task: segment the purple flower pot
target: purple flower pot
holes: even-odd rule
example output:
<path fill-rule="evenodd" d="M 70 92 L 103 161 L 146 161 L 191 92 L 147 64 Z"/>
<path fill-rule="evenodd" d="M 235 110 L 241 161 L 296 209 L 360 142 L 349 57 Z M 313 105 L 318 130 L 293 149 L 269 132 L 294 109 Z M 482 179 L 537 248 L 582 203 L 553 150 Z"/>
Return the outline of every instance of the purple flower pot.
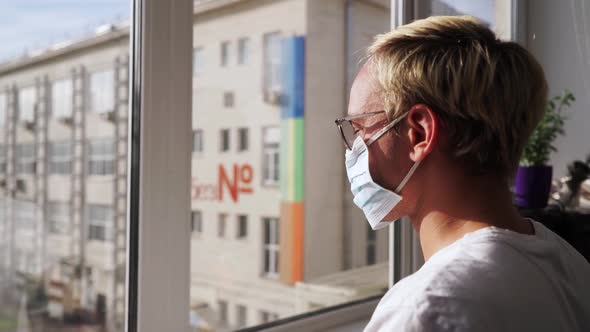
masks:
<path fill-rule="evenodd" d="M 551 187 L 552 173 L 552 167 L 543 165 L 544 166 L 519 166 L 516 175 L 514 185 L 515 202 L 518 207 L 526 209 L 537 209 L 546 207 L 548 202 Z"/>

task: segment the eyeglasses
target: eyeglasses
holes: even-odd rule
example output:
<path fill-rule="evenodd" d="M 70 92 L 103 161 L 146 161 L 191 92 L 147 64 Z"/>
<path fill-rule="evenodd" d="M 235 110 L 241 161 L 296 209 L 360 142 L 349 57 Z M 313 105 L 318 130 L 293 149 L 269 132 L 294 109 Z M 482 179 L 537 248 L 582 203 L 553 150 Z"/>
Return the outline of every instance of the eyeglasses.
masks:
<path fill-rule="evenodd" d="M 354 142 L 358 136 L 359 130 L 355 129 L 352 124 L 352 120 L 363 118 L 379 114 L 385 113 L 385 111 L 375 111 L 377 112 L 372 112 L 340 118 L 335 120 L 336 125 L 337 125 L 345 144 L 347 149 L 351 150 Z"/>

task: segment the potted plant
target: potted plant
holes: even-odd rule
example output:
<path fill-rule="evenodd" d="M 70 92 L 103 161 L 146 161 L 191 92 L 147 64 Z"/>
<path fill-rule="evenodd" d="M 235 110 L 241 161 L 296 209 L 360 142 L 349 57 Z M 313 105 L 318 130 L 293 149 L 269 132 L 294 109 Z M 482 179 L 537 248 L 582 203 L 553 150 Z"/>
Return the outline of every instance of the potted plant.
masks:
<path fill-rule="evenodd" d="M 538 125 L 533 132 L 527 144 L 524 149 L 517 172 L 514 185 L 515 202 L 518 207 L 526 209 L 531 209 L 544 208 L 547 204 L 551 187 L 552 173 L 552 166 L 548 165 L 550 153 L 557 151 L 553 143 L 558 136 L 564 134 L 564 124 L 567 116 L 562 111 L 571 105 L 575 98 L 572 93 L 566 90 L 562 95 L 553 97 L 548 103 L 545 114 Z"/>

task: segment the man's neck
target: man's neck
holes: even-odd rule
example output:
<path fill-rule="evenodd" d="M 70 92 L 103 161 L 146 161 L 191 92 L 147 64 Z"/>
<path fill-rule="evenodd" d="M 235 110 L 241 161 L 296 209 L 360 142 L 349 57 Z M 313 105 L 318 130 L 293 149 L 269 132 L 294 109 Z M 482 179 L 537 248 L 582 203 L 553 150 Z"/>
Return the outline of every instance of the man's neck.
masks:
<path fill-rule="evenodd" d="M 468 233 L 491 226 L 512 230 L 519 233 L 530 234 L 534 233 L 529 222 L 522 218 L 512 203 L 512 197 L 510 191 L 497 182 L 484 181 L 477 183 L 471 182 L 468 186 L 457 185 L 454 189 L 464 187 L 466 191 L 454 190 L 454 194 L 426 196 L 420 207 L 421 211 L 412 217 L 412 223 L 415 229 L 419 234 L 421 245 L 425 260 L 427 260 L 438 251 L 458 240 Z"/>

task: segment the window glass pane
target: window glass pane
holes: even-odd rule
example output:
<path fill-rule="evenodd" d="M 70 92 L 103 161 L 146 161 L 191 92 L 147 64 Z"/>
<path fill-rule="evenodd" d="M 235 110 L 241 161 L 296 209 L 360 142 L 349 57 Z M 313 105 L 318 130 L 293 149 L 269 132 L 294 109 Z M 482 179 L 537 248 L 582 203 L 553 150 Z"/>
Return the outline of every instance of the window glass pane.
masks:
<path fill-rule="evenodd" d="M 128 74 L 129 36 L 129 0 L 110 1 L 107 6 L 103 1 L 89 0 L 84 2 L 64 1 L 57 3 L 3 2 L 1 12 L 11 18 L 0 20 L 0 34 L 0 166 L 0 331 L 124 331 L 126 281 L 127 145 L 129 86 Z"/>
<path fill-rule="evenodd" d="M 486 0 L 476 1 L 454 0 L 420 0 L 421 13 L 421 17 L 425 17 L 437 15 L 453 16 L 470 15 L 477 17 L 485 23 L 499 36 L 504 39 L 510 39 L 511 35 L 511 18 L 510 11 L 512 7 L 512 0 Z"/>
<path fill-rule="evenodd" d="M 58 118 L 62 118 L 71 116 L 72 110 L 72 105 L 73 97 L 72 98 L 73 89 L 72 82 L 70 78 L 59 80 L 54 82 L 52 86 L 52 101 L 53 101 L 51 113 L 54 117 Z"/>
<path fill-rule="evenodd" d="M 98 113 L 104 113 L 114 111 L 115 96 L 114 98 L 115 86 L 115 75 L 113 69 L 94 72 L 90 76 L 90 111 Z"/>
<path fill-rule="evenodd" d="M 291 316 L 318 308 L 356 300 L 359 296 L 344 296 L 336 301 L 327 300 L 344 282 L 347 294 L 377 295 L 387 288 L 387 231 L 381 231 L 374 240 L 375 254 L 371 261 L 382 273 L 379 280 L 366 270 L 368 240 L 365 217 L 356 207 L 345 183 L 343 143 L 333 120 L 345 116 L 349 88 L 364 59 L 365 51 L 375 35 L 390 30 L 390 1 L 317 1 L 295 0 L 274 1 L 252 0 L 233 3 L 212 0 L 194 2 L 194 70 L 201 72 L 193 80 L 193 130 L 204 129 L 203 152 L 192 156 L 192 209 L 202 211 L 203 236 L 191 236 L 191 315 L 194 329 L 232 330 Z M 326 294 L 312 294 L 303 290 L 315 288 L 321 284 Z M 242 320 L 240 305 L 245 307 L 246 321 Z M 295 287 L 299 282 L 311 287 Z M 359 283 L 345 281 L 359 278 Z M 236 294 L 249 294 L 246 299 Z M 212 61 L 198 61 L 201 57 Z"/>
<path fill-rule="evenodd" d="M 0 91 L 0 127 L 2 127 L 5 125 L 6 117 L 6 111 L 7 103 L 8 101 L 5 93 L 1 93 Z"/>

